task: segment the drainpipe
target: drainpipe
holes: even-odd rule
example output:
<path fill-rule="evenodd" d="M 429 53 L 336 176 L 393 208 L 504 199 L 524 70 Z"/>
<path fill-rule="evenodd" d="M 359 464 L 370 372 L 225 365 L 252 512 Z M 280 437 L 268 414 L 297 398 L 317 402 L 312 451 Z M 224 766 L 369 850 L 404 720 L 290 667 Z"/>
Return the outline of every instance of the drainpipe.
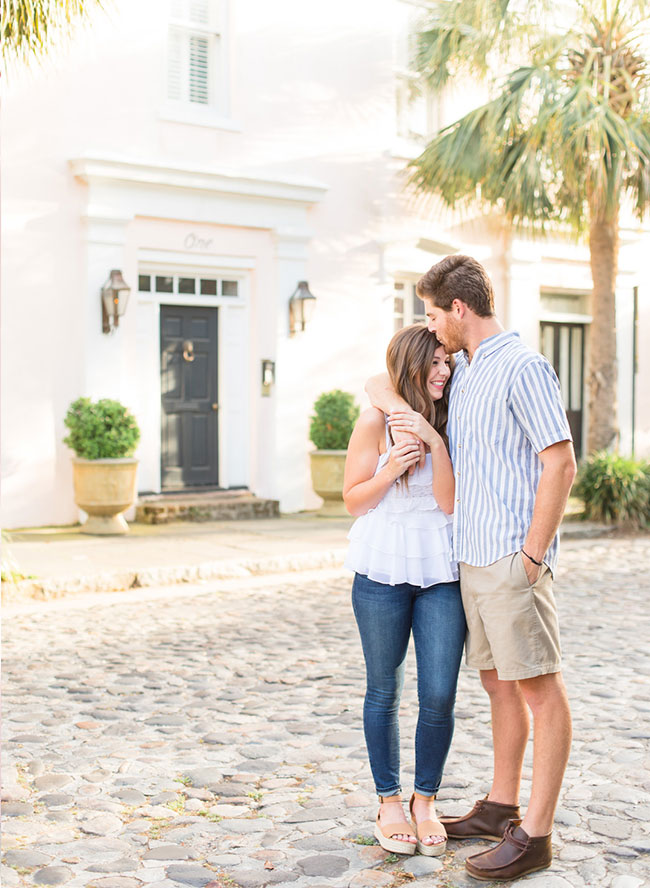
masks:
<path fill-rule="evenodd" d="M 636 404 L 636 379 L 638 371 L 638 286 L 633 287 L 633 315 L 632 338 L 632 385 L 631 396 L 632 400 L 631 407 L 631 455 L 634 459 L 635 453 Z"/>
<path fill-rule="evenodd" d="M 511 306 L 512 290 L 512 226 L 506 218 L 502 224 L 502 276 L 504 287 L 504 300 L 505 308 L 503 320 L 505 329 L 510 331 L 512 310 Z"/>

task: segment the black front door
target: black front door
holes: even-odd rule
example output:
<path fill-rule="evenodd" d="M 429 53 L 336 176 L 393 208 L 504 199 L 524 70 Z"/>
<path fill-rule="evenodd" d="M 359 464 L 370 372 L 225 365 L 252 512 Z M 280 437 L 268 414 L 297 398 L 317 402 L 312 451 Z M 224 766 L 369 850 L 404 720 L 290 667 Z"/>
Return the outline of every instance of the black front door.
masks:
<path fill-rule="evenodd" d="M 166 490 L 218 485 L 217 320 L 217 308 L 161 306 L 161 340 L 162 452 L 162 488 Z"/>
<path fill-rule="evenodd" d="M 573 324 L 569 323 L 541 322 L 541 350 L 553 366 L 559 378 L 563 400 L 573 438 L 576 457 L 582 456 L 583 398 L 584 380 L 584 354 L 585 326 L 579 323 Z"/>

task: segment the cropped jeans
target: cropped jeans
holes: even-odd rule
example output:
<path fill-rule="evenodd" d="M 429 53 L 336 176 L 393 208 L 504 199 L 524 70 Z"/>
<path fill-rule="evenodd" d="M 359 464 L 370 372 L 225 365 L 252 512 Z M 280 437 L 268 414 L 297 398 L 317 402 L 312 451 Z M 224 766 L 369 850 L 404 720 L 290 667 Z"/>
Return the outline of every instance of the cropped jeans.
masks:
<path fill-rule="evenodd" d="M 363 714 L 365 738 L 377 794 L 383 796 L 400 794 L 400 744 L 398 715 L 408 643 L 412 631 L 416 654 L 419 709 L 415 739 L 415 791 L 428 796 L 437 795 L 453 733 L 455 695 L 466 629 L 459 582 L 448 582 L 422 588 L 405 583 L 393 586 L 378 583 L 360 574 L 355 574 L 352 590 L 352 604 L 360 634 L 366 666 L 367 684 Z"/>

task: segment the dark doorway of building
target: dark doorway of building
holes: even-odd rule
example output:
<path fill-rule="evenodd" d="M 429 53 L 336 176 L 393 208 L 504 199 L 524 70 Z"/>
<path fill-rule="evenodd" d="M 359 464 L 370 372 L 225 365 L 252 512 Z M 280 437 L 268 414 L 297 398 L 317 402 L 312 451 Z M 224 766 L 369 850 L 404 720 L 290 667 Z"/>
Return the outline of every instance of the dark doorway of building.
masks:
<path fill-rule="evenodd" d="M 563 400 L 574 442 L 574 446 L 577 459 L 583 455 L 582 437 L 584 398 L 584 359 L 585 325 L 579 323 L 541 322 L 541 351 L 552 364 L 559 378 Z"/>
<path fill-rule="evenodd" d="M 177 490 L 218 485 L 217 318 L 217 309 L 180 306 L 161 306 L 160 322 L 162 423 L 161 438 L 161 477 L 163 490 Z"/>

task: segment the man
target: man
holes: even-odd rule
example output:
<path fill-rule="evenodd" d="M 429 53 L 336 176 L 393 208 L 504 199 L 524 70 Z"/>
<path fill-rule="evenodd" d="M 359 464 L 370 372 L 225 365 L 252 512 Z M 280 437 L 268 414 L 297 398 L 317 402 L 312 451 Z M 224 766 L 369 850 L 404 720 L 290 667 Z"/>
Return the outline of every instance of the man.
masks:
<path fill-rule="evenodd" d="M 448 431 L 456 484 L 454 519 L 454 551 L 460 566 L 461 591 L 468 624 L 466 663 L 478 669 L 491 706 L 495 774 L 489 794 L 463 817 L 441 819 L 450 838 L 484 837 L 502 840 L 495 847 L 466 859 L 468 873 L 479 880 L 507 881 L 551 865 L 551 829 L 571 743 L 571 715 L 561 674 L 559 630 L 551 580 L 558 556 L 558 529 L 576 470 L 571 437 L 555 374 L 547 359 L 523 345 L 515 333 L 506 332 L 495 315 L 492 285 L 483 266 L 469 256 L 450 255 L 432 267 L 417 283 L 417 294 L 425 303 L 428 326 L 450 353 L 458 352 L 450 397 Z M 529 709 L 533 717 L 533 779 L 529 806 L 521 821 L 518 802 L 523 759 L 529 732 Z M 373 403 L 391 415 L 410 410 L 381 377 L 370 379 L 367 389 Z"/>

